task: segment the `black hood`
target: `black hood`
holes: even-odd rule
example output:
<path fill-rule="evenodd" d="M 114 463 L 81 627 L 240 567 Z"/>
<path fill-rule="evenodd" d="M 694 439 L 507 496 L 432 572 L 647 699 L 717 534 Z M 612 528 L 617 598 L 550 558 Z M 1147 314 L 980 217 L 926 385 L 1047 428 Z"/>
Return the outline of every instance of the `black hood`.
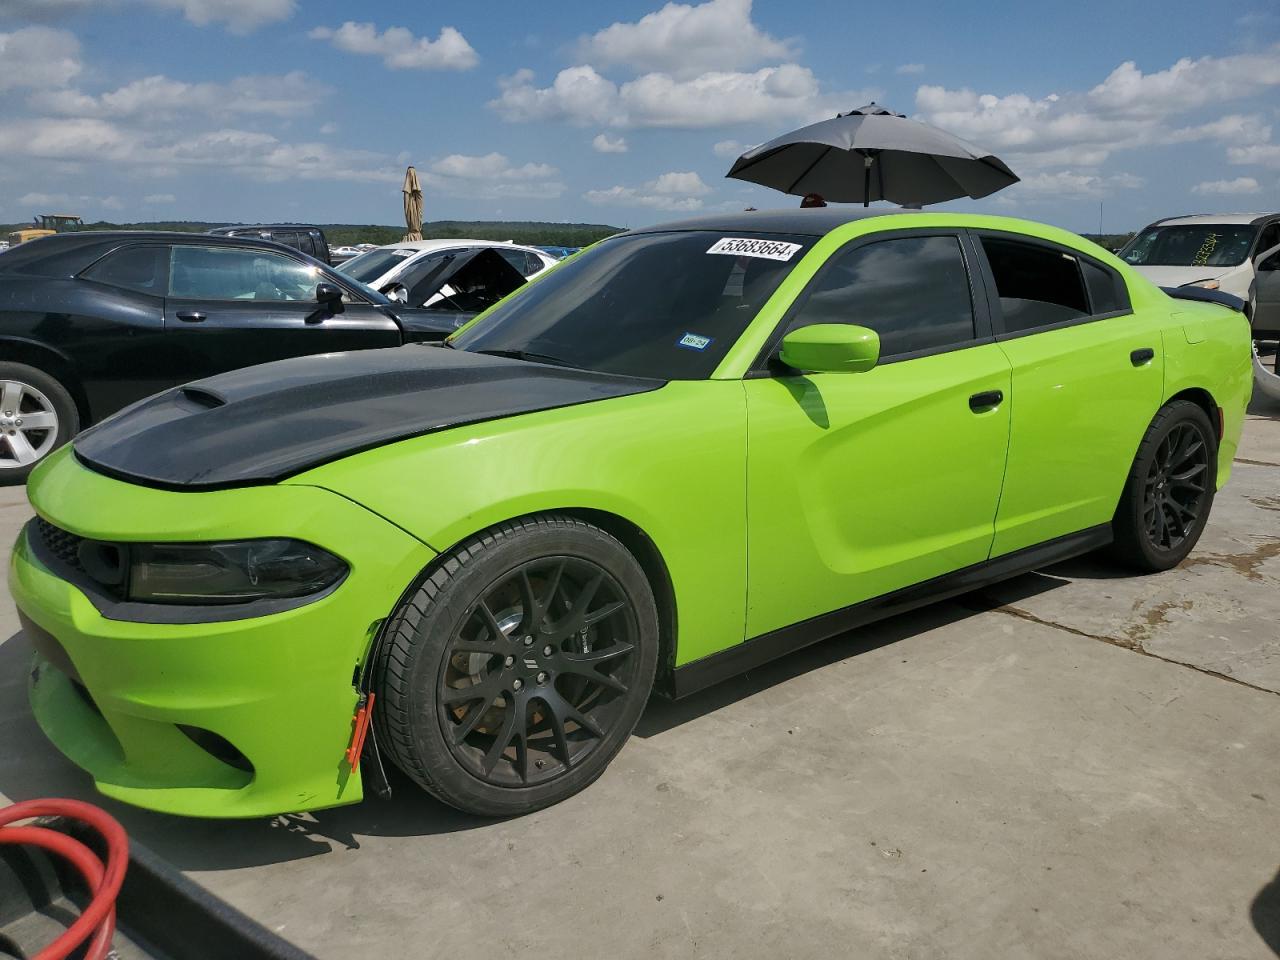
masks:
<path fill-rule="evenodd" d="M 211 489 L 274 482 L 329 461 L 392 442 L 454 426 L 651 391 L 664 382 L 603 374 L 437 347 L 413 346 L 312 356 L 261 365 L 198 381 L 151 397 L 77 436 L 73 443 L 78 459 L 99 472 L 138 483 L 166 488 Z"/>

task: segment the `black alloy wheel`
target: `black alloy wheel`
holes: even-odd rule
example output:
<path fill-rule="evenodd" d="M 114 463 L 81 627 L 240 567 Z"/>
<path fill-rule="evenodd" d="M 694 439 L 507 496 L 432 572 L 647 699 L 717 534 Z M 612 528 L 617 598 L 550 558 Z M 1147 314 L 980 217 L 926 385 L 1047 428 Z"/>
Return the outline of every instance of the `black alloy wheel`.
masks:
<path fill-rule="evenodd" d="M 523 564 L 494 583 L 476 603 L 450 641 L 438 682 L 438 719 L 451 750 L 463 768 L 482 781 L 497 786 L 528 786 L 558 778 L 585 760 L 606 738 L 622 714 L 626 696 L 636 683 L 638 618 L 629 598 L 603 567 L 579 557 L 544 557 Z"/>
<path fill-rule="evenodd" d="M 1208 440 L 1195 422 L 1183 421 L 1168 432 L 1159 444 L 1149 466 L 1144 488 L 1144 518 L 1147 536 L 1154 547 L 1165 551 L 1178 549 L 1198 526 L 1209 480 Z"/>

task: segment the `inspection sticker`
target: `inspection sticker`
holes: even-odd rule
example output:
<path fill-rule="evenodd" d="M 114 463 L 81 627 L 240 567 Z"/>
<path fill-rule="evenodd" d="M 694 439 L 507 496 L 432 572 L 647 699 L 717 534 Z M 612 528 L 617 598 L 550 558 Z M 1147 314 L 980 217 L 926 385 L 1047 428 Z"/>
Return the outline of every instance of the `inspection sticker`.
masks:
<path fill-rule="evenodd" d="M 678 346 L 701 351 L 711 344 L 714 338 L 699 335 L 687 332 L 677 343 Z"/>
<path fill-rule="evenodd" d="M 727 237 L 719 240 L 706 251 L 709 254 L 717 254 L 752 257 L 783 261 L 788 261 L 802 248 L 800 244 L 760 239 Z"/>

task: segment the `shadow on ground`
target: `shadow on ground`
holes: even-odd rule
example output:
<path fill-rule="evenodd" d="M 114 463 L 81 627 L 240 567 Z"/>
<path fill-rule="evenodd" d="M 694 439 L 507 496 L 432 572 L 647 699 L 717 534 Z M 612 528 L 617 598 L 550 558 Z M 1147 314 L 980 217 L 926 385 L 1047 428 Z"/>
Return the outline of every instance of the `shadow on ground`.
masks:
<path fill-rule="evenodd" d="M 1251 906 L 1251 918 L 1254 928 L 1262 939 L 1275 954 L 1280 958 L 1280 871 L 1278 871 L 1276 877 L 1258 893 Z"/>
<path fill-rule="evenodd" d="M 463 814 L 431 798 L 395 769 L 388 769 L 393 795 L 387 799 L 368 798 L 361 804 L 309 813 L 248 820 L 198 820 L 153 813 L 119 804 L 97 794 L 87 776 L 59 755 L 39 730 L 26 702 L 26 683 L 30 654 L 29 643 L 19 634 L 0 645 L 0 716 L 5 742 L 23 746 L 0 765 L 0 792 L 14 800 L 53 795 L 70 795 L 98 803 L 119 818 L 134 839 L 151 848 L 183 871 L 215 871 L 299 860 L 327 853 L 336 848 L 359 849 L 361 838 L 424 836 L 483 828 L 492 821 Z M 976 615 L 994 604 L 973 595 L 915 611 L 818 643 L 679 702 L 652 699 L 635 733 L 641 737 L 653 737 L 811 671 Z M 1013 602 L 1062 586 L 1067 580 L 1043 574 L 1028 574 L 1005 583 L 1000 600 Z"/>

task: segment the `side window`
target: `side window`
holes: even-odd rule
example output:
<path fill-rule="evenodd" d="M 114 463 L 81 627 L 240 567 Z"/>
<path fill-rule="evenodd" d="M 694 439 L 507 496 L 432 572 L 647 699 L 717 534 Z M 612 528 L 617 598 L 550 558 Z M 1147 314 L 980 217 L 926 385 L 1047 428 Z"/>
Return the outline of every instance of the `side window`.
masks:
<path fill-rule="evenodd" d="M 975 325 L 969 279 L 959 241 L 954 235 L 883 240 L 836 255 L 820 274 L 791 325 L 792 329 L 818 323 L 844 323 L 865 326 L 878 332 L 881 342 L 881 357 L 889 357 L 964 343 L 975 338 Z"/>
<path fill-rule="evenodd" d="M 1116 274 L 1084 258 L 1080 258 L 1079 262 L 1088 290 L 1092 314 L 1096 315 L 1112 313 L 1127 310 L 1129 306 L 1127 295 L 1123 291 L 1123 280 Z"/>
<path fill-rule="evenodd" d="M 303 250 L 299 235 L 295 232 L 272 232 L 271 239 L 278 243 L 298 249 Z"/>
<path fill-rule="evenodd" d="M 1280 244 L 1280 222 L 1269 225 L 1262 230 L 1256 250 L 1254 255 L 1263 253 Z"/>
<path fill-rule="evenodd" d="M 1037 245 L 983 235 L 981 243 L 993 273 L 1006 332 L 1026 331 L 1087 316 L 1090 312 L 1077 258 L 1069 253 Z"/>
<path fill-rule="evenodd" d="M 168 249 L 161 246 L 134 246 L 113 252 L 84 271 L 81 276 L 92 281 L 156 296 L 163 297 L 166 292 L 168 268 Z"/>
<path fill-rule="evenodd" d="M 495 248 L 499 254 L 506 261 L 523 276 L 528 276 L 530 272 L 529 261 L 528 255 L 522 250 L 518 250 L 509 248 Z"/>
<path fill-rule="evenodd" d="M 270 251 L 228 247 L 209 247 L 194 245 L 176 245 L 172 251 L 169 293 L 172 298 L 207 300 L 314 301 L 316 285 L 322 279 L 317 269 Z"/>

